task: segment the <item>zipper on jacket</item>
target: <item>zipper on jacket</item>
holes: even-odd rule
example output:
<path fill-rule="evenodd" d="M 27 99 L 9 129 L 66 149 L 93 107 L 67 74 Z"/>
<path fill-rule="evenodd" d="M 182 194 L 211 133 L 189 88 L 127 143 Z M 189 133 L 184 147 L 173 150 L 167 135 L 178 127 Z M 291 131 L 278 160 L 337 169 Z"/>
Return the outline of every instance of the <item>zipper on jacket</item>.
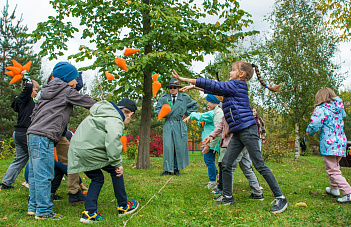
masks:
<path fill-rule="evenodd" d="M 230 110 L 231 117 L 233 121 L 234 122 L 235 122 L 232 112 L 231 107 Z"/>

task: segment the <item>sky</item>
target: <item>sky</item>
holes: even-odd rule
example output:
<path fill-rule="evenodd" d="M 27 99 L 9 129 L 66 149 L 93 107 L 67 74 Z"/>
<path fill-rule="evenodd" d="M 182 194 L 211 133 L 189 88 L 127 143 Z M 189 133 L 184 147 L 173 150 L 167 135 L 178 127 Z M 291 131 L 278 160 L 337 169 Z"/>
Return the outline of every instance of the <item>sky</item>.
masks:
<path fill-rule="evenodd" d="M 49 0 L 9 0 L 10 9 L 9 12 L 12 12 L 17 3 L 16 16 L 18 20 L 22 13 L 23 25 L 27 25 L 29 32 L 33 31 L 36 27 L 38 22 L 46 21 L 49 15 L 55 15 L 55 12 L 49 2 Z M 240 8 L 250 13 L 254 22 L 250 27 L 251 30 L 265 31 L 269 30 L 269 22 L 264 21 L 264 17 L 271 12 L 273 8 L 274 0 L 239 0 L 240 4 Z M 343 87 L 351 87 L 351 43 L 342 43 L 340 46 L 340 50 L 336 55 L 334 60 L 341 65 L 341 74 L 350 71 L 343 84 Z M 49 75 L 55 64 L 59 61 L 67 61 L 67 56 L 78 51 L 78 49 L 82 42 L 77 34 L 77 38 L 69 41 L 68 45 L 69 49 L 64 55 L 57 60 L 49 61 L 46 59 L 43 60 L 43 71 L 44 75 Z M 209 55 L 204 57 L 204 62 L 194 62 L 193 66 L 193 70 L 198 73 L 211 61 L 213 62 L 214 56 Z M 92 80 L 96 72 L 88 71 L 83 74 L 86 83 L 89 89 Z M 85 66 L 90 62 L 83 62 L 75 63 L 74 64 L 77 68 Z M 40 52 L 40 43 L 33 46 L 35 52 Z M 0 0 L 1 12 L 7 0 Z M 209 18 L 209 20 L 216 20 L 216 18 Z M 216 21 L 212 22 L 216 24 Z"/>

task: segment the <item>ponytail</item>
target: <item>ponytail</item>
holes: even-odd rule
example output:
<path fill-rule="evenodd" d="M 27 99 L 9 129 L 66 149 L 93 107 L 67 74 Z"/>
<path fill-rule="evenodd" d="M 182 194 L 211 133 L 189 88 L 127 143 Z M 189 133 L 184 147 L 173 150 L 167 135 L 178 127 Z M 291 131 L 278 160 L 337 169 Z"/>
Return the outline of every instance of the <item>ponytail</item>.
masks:
<path fill-rule="evenodd" d="M 260 75 L 260 73 L 258 69 L 258 66 L 254 64 L 252 64 L 252 67 L 255 68 L 255 72 L 257 76 L 257 78 L 262 86 L 273 92 L 279 92 L 281 90 L 282 84 L 281 82 L 279 85 L 275 85 L 272 87 L 270 87 L 265 83 Z"/>

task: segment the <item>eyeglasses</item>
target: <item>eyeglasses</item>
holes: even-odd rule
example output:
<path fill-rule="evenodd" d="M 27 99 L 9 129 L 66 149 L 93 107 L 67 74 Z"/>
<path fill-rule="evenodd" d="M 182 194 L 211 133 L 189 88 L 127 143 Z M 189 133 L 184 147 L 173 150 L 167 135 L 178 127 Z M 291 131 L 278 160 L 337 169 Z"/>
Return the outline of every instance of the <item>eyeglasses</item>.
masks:
<path fill-rule="evenodd" d="M 170 86 L 169 89 L 177 89 L 179 87 L 174 87 Z"/>

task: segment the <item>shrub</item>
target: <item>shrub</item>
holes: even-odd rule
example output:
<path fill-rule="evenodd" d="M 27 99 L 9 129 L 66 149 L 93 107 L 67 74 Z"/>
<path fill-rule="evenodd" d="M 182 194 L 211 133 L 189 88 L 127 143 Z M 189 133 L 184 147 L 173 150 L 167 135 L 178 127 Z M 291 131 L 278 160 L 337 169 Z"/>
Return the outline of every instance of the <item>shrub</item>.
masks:
<path fill-rule="evenodd" d="M 163 153 L 163 137 L 161 136 L 157 136 L 156 134 L 152 133 L 150 133 L 150 145 L 149 152 L 150 150 L 150 155 L 156 157 L 160 157 Z M 139 140 L 139 136 L 133 135 L 135 136 L 131 136 L 127 135 L 127 153 L 130 152 L 134 153 L 135 151 L 135 158 L 138 152 Z M 131 155 L 130 153 L 131 157 L 133 157 L 132 153 Z"/>
<path fill-rule="evenodd" d="M 6 159 L 15 155 L 16 151 L 14 141 L 12 137 L 11 138 L 0 141 L 0 160 L 5 159 Z"/>
<path fill-rule="evenodd" d="M 126 155 L 129 160 L 135 160 L 137 157 L 139 142 L 139 138 L 132 139 L 134 138 L 132 137 L 127 135 L 127 146 Z"/>
<path fill-rule="evenodd" d="M 280 163 L 281 163 L 284 157 L 288 157 L 287 156 L 289 152 L 288 146 L 285 145 L 285 143 L 270 141 L 271 140 L 267 140 L 263 145 L 262 143 L 262 154 L 264 161 L 270 160 L 273 161 Z"/>

